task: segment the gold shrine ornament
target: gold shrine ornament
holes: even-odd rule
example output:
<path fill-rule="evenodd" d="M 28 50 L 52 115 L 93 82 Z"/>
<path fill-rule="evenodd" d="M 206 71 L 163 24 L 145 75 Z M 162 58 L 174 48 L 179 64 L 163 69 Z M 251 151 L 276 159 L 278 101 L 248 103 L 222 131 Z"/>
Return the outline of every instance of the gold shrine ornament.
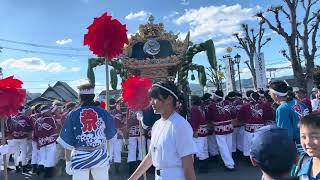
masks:
<path fill-rule="evenodd" d="M 226 49 L 227 53 L 231 53 L 233 49 L 231 47 L 227 47 Z"/>

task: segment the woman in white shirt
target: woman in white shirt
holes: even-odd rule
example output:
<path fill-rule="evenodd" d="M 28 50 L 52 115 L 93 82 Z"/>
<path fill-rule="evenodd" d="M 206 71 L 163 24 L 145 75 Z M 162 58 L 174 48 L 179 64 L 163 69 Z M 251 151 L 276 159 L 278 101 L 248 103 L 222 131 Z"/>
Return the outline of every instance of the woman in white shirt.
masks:
<path fill-rule="evenodd" d="M 161 118 L 153 125 L 152 129 L 150 149 L 149 152 L 136 170 L 128 180 L 138 180 L 152 165 L 156 168 L 155 177 L 156 180 L 195 180 L 196 178 L 193 165 L 193 156 L 196 152 L 196 147 L 193 140 L 193 131 L 188 121 L 178 114 L 175 110 L 179 95 L 178 89 L 173 82 L 167 81 L 162 81 L 152 85 L 152 86 L 149 92 L 151 99 L 151 104 L 155 113 L 160 114 Z"/>

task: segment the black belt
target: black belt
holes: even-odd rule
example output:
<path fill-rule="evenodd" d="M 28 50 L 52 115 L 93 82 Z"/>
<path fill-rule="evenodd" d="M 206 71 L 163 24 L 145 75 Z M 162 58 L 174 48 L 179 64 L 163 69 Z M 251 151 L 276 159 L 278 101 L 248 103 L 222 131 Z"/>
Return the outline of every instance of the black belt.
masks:
<path fill-rule="evenodd" d="M 156 174 L 159 176 L 161 176 L 160 169 L 156 169 Z"/>

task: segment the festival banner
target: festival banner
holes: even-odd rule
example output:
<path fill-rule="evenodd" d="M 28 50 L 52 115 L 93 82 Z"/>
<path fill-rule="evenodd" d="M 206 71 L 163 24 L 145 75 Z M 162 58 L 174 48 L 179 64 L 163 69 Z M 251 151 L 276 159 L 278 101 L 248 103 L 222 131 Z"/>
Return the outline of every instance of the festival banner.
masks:
<path fill-rule="evenodd" d="M 225 65 L 226 71 L 225 75 L 226 81 L 226 88 L 227 92 L 229 92 L 233 91 L 232 82 L 231 72 L 231 68 L 229 60 L 229 57 L 228 56 L 223 58 Z"/>
<path fill-rule="evenodd" d="M 264 54 L 262 53 L 260 53 L 258 57 L 256 53 L 254 56 L 254 66 L 256 71 L 256 75 L 257 87 L 259 89 L 266 89 L 267 83 L 266 70 L 265 65 Z"/>

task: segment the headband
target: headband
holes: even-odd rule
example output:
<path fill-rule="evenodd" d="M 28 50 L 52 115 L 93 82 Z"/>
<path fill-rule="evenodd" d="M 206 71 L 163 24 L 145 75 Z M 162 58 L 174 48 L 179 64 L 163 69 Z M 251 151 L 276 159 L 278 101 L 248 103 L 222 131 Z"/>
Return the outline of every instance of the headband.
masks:
<path fill-rule="evenodd" d="M 87 95 L 90 94 L 94 94 L 94 88 L 89 88 L 91 89 L 79 89 L 79 94 L 83 94 Z"/>
<path fill-rule="evenodd" d="M 224 98 L 220 96 L 215 93 L 213 93 L 213 96 L 217 97 L 221 99 L 222 99 Z"/>
<path fill-rule="evenodd" d="M 250 99 L 254 101 L 255 103 L 256 101 L 252 96 L 253 93 L 250 94 Z"/>
<path fill-rule="evenodd" d="M 155 87 L 153 86 L 159 87 L 165 90 L 175 97 L 177 101 L 179 98 L 178 97 L 174 92 L 167 88 L 159 84 L 153 84 L 152 87 Z"/>
<path fill-rule="evenodd" d="M 47 112 L 50 111 L 50 108 L 42 110 L 41 111 L 40 113 L 42 114 Z"/>
<path fill-rule="evenodd" d="M 279 96 L 283 96 L 281 97 L 287 96 L 288 93 L 287 92 L 285 93 L 279 92 L 271 88 L 269 88 L 269 90 L 270 92 Z"/>

